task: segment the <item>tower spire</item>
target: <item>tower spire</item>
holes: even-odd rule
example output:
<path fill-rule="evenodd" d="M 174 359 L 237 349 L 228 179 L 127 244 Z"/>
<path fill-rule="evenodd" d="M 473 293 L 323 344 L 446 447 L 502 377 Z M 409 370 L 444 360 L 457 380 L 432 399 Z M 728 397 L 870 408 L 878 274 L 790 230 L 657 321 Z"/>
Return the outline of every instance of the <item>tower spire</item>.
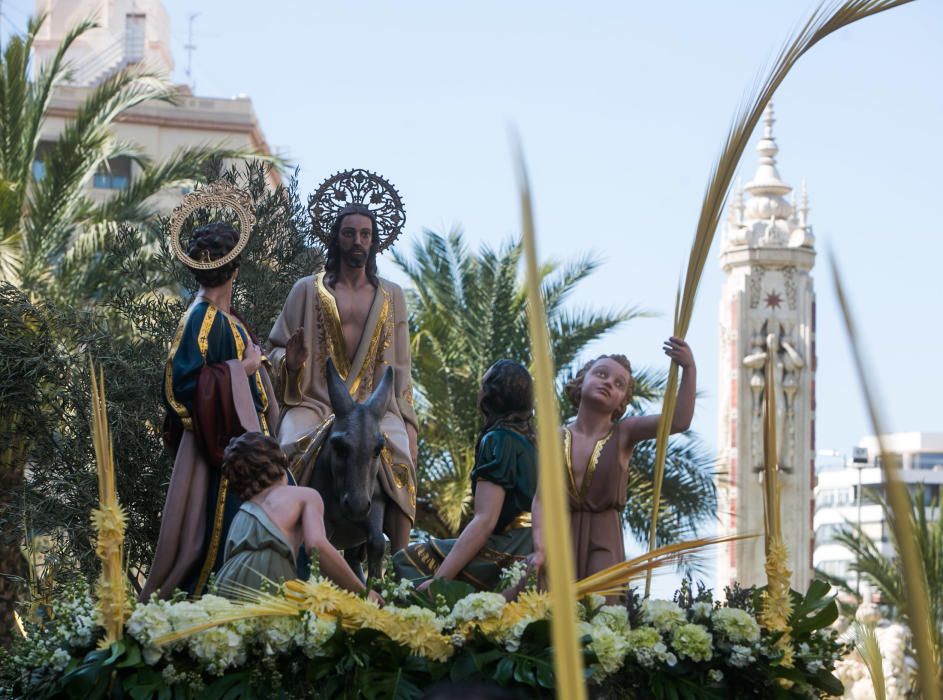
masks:
<path fill-rule="evenodd" d="M 773 134 L 773 126 L 775 122 L 773 103 L 771 101 L 764 111 L 764 134 L 757 144 L 757 151 L 759 155 L 759 162 L 757 170 L 753 178 L 747 185 L 745 190 L 754 196 L 784 196 L 793 189 L 782 181 L 776 166 L 776 156 L 779 150 Z"/>

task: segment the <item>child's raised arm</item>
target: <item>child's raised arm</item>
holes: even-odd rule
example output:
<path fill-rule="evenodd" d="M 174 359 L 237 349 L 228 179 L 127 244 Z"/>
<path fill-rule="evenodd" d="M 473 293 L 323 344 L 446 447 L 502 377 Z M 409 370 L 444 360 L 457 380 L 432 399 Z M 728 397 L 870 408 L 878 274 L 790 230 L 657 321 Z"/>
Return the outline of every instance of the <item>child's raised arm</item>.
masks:
<path fill-rule="evenodd" d="M 664 352 L 682 368 L 682 373 L 675 410 L 670 431 L 672 434 L 687 431 L 690 427 L 694 412 L 696 393 L 696 366 L 690 346 L 682 339 L 673 336 L 664 343 Z M 657 435 L 660 415 L 634 416 L 623 420 L 623 446 L 628 447 L 643 440 L 654 439 Z"/>

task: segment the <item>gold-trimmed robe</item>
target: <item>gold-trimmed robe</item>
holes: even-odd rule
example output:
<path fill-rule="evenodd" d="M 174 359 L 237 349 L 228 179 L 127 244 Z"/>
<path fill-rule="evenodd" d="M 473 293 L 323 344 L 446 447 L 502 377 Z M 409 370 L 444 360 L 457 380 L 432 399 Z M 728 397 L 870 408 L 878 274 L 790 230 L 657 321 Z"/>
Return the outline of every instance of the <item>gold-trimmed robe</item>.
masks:
<path fill-rule="evenodd" d="M 381 278 L 372 303 L 361 339 L 352 362 L 348 361 L 341 323 L 334 293 L 326 286 L 322 273 L 300 279 L 294 286 L 269 336 L 269 354 L 277 378 L 276 390 L 283 408 L 278 434 L 278 439 L 290 460 L 308 447 L 322 425 L 333 415 L 327 388 L 326 361 L 330 356 L 353 398 L 359 402 L 367 400 L 388 365 L 395 369 L 394 395 L 380 425 L 386 444 L 382 454 L 379 480 L 384 491 L 412 523 L 416 518 L 416 471 L 410 453 L 406 424 L 418 427 L 413 404 L 408 318 L 405 295 L 398 285 Z M 285 346 L 295 330 L 303 326 L 308 347 L 308 356 L 302 369 L 292 375 L 285 366 Z"/>

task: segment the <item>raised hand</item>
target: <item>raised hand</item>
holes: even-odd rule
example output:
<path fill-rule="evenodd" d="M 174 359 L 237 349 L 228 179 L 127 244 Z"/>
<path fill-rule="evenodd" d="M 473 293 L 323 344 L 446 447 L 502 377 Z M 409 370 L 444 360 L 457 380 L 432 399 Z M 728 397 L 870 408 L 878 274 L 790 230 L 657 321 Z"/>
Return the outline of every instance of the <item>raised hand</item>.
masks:
<path fill-rule="evenodd" d="M 303 366 L 308 354 L 308 346 L 306 341 L 303 327 L 298 327 L 286 343 L 285 361 L 287 369 L 292 372 L 296 372 Z"/>
<path fill-rule="evenodd" d="M 695 366 L 693 354 L 688 344 L 682 339 L 672 336 L 664 343 L 663 348 L 664 352 L 681 367 L 686 369 Z"/>

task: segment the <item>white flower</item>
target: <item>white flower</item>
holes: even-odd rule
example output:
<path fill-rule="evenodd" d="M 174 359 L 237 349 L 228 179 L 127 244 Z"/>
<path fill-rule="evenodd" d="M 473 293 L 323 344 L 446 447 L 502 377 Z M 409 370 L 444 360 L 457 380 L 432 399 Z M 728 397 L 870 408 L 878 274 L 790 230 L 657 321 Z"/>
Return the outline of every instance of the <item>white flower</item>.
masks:
<path fill-rule="evenodd" d="M 756 661 L 756 659 L 753 655 L 752 650 L 750 647 L 734 644 L 731 648 L 730 653 L 729 662 L 733 667 L 743 668 Z"/>
<path fill-rule="evenodd" d="M 687 621 L 684 611 L 675 603 L 671 601 L 647 599 L 642 602 L 641 607 L 642 619 L 660 631 L 669 631 L 679 625 L 683 624 Z"/>
<path fill-rule="evenodd" d="M 624 606 L 610 605 L 603 605 L 597 612 L 593 620 L 593 625 L 604 625 L 616 632 L 624 636 L 630 629 L 628 615 L 628 611 Z"/>
<path fill-rule="evenodd" d="M 51 668 L 56 671 L 62 671 L 68 664 L 72 658 L 70 653 L 64 649 L 58 648 L 52 655 L 50 662 Z"/>
<path fill-rule="evenodd" d="M 712 603 L 704 602 L 695 602 L 691 608 L 691 614 L 693 622 L 704 622 L 710 618 L 713 607 Z"/>
<path fill-rule="evenodd" d="M 709 680 L 714 683 L 719 683 L 723 680 L 724 676 L 723 672 L 718 669 L 710 669 L 707 675 Z"/>
<path fill-rule="evenodd" d="M 334 634 L 336 630 L 336 622 L 332 620 L 320 618 L 316 616 L 312 613 L 308 612 L 303 616 L 304 624 L 304 641 L 301 645 L 304 653 L 308 658 L 313 658 L 322 654 L 324 645 Z"/>
<path fill-rule="evenodd" d="M 155 599 L 151 603 L 137 605 L 125 625 L 125 631 L 142 645 L 142 654 L 146 664 L 155 665 L 161 660 L 163 649 L 151 643 L 152 641 L 173 631 L 168 614 L 169 603 Z"/>
<path fill-rule="evenodd" d="M 681 658 L 687 658 L 693 661 L 709 661 L 713 655 L 712 642 L 712 636 L 704 626 L 696 624 L 685 624 L 675 628 L 672 633 L 672 646 Z"/>
<path fill-rule="evenodd" d="M 725 607 L 715 610 L 711 617 L 714 629 L 724 638 L 733 644 L 754 643 L 760 639 L 760 629 L 755 619 L 746 611 L 736 608 Z"/>
<path fill-rule="evenodd" d="M 615 632 L 604 625 L 581 623 L 583 633 L 589 632 L 591 639 L 588 648 L 597 656 L 597 664 L 594 664 L 594 680 L 598 680 L 617 671 L 621 666 L 626 655 L 629 650 L 629 646 L 624 636 Z"/>
<path fill-rule="evenodd" d="M 646 668 L 654 668 L 656 660 L 667 650 L 658 631 L 651 627 L 639 627 L 629 631 L 626 636 L 626 643 L 630 652 L 641 665 Z"/>
<path fill-rule="evenodd" d="M 270 655 L 288 652 L 296 646 L 300 645 L 299 641 L 303 642 L 304 636 L 304 623 L 300 616 L 270 617 L 259 629 L 259 640 L 264 644 L 266 653 Z"/>
<path fill-rule="evenodd" d="M 404 608 L 398 608 L 392 607 L 386 608 L 396 616 L 407 622 L 419 621 L 434 628 L 436 632 L 441 633 L 445 626 L 446 620 L 437 616 L 434 611 L 414 605 Z"/>
<path fill-rule="evenodd" d="M 452 610 L 451 617 L 458 622 L 481 620 L 498 617 L 506 603 L 505 599 L 500 593 L 480 592 L 471 594 L 458 601 Z"/>
<path fill-rule="evenodd" d="M 203 662 L 208 672 L 215 675 L 221 675 L 227 668 L 243 663 L 246 657 L 245 652 L 244 637 L 229 626 L 218 626 L 192 636 L 188 638 L 190 654 L 197 660 Z"/>

